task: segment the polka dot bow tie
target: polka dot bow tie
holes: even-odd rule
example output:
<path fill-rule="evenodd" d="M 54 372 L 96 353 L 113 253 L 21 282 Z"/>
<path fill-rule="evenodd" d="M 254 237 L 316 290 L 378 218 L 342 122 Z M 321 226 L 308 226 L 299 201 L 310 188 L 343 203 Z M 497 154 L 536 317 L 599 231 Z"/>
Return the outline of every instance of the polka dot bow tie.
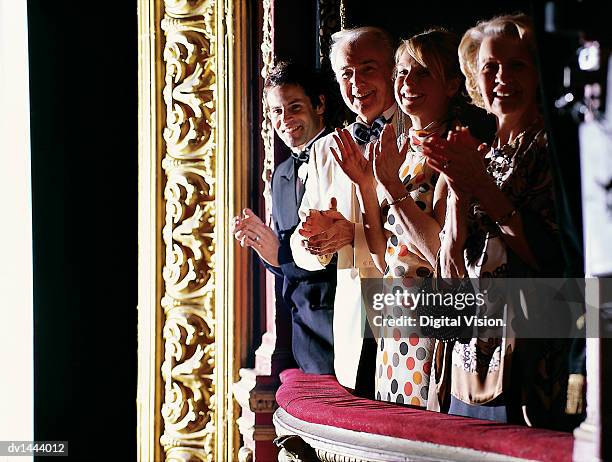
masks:
<path fill-rule="evenodd" d="M 370 127 L 362 123 L 358 122 L 353 124 L 353 136 L 356 141 L 360 146 L 374 140 L 378 139 L 387 121 L 383 116 L 376 118 Z"/>
<path fill-rule="evenodd" d="M 300 163 L 307 163 L 309 159 L 310 145 L 309 147 L 299 152 L 291 152 L 291 156 L 297 161 Z"/>

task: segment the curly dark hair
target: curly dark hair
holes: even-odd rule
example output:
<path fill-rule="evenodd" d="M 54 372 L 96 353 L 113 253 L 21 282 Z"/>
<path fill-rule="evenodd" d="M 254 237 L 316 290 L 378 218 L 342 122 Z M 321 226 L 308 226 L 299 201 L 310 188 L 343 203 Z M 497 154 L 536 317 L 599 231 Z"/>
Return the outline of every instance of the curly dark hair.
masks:
<path fill-rule="evenodd" d="M 265 80 L 264 85 L 264 95 L 271 88 L 286 85 L 297 85 L 301 87 L 312 103 L 313 107 L 318 107 L 320 103 L 320 96 L 323 95 L 325 99 L 326 94 L 324 81 L 320 73 L 315 70 L 306 68 L 296 63 L 289 61 L 279 61 L 273 68 Z"/>

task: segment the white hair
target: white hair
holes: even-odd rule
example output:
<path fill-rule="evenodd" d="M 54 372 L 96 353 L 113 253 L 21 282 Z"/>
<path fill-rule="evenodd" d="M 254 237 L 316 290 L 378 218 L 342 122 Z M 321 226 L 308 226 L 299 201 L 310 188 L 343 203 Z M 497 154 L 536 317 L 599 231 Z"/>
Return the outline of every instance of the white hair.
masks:
<path fill-rule="evenodd" d="M 382 29 L 375 27 L 368 26 L 349 29 L 344 29 L 333 34 L 331 38 L 331 44 L 329 57 L 334 73 L 336 70 L 335 63 L 338 52 L 341 47 L 348 43 L 355 43 L 367 37 L 373 42 L 377 43 L 381 49 L 387 52 L 388 62 L 392 68 L 395 61 L 393 61 L 394 49 L 393 41 L 390 35 Z"/>

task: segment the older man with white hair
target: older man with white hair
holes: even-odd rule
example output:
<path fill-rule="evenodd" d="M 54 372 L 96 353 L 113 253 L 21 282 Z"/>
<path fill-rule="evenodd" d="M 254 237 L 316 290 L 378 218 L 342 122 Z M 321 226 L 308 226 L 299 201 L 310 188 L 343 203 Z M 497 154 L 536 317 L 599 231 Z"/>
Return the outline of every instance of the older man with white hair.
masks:
<path fill-rule="evenodd" d="M 334 309 L 334 365 L 337 378 L 342 385 L 366 393 L 370 392 L 368 384 L 374 380 L 374 351 L 369 352 L 364 342 L 365 320 L 361 300 L 361 277 L 381 277 L 373 262 L 365 237 L 361 209 L 355 186 L 335 160 L 330 148 L 338 148 L 331 133 L 317 141 L 311 151 L 304 197 L 299 212 L 301 222 L 291 238 L 291 248 L 297 265 L 312 271 L 322 269 L 333 259 L 337 259 L 338 278 Z M 377 139 L 386 123 L 396 124 L 397 107 L 394 100 L 392 82 L 394 46 L 390 37 L 385 31 L 371 26 L 340 31 L 332 36 L 330 59 L 344 101 L 356 116 L 356 121 L 347 128 L 363 151 L 368 142 Z M 357 380 L 358 373 L 365 383 Z"/>

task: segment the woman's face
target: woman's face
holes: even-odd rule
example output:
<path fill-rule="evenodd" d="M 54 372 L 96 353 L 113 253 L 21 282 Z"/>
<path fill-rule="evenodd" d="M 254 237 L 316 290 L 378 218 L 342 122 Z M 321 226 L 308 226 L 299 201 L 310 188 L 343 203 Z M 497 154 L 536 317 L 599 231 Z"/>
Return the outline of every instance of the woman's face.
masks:
<path fill-rule="evenodd" d="M 485 104 L 485 109 L 498 117 L 515 116 L 520 118 L 536 108 L 536 96 L 538 81 L 537 71 L 525 40 L 515 37 L 501 36 L 485 37 L 480 47 L 478 58 L 478 85 Z"/>
<path fill-rule="evenodd" d="M 408 52 L 403 52 L 396 64 L 396 76 L 394 84 L 395 99 L 405 114 L 410 115 L 414 125 L 415 117 L 422 127 L 431 122 L 444 117 L 448 112 L 449 100 L 457 90 L 457 84 L 450 82 L 444 83 L 440 80 L 435 79 L 429 70 L 417 62 Z"/>

